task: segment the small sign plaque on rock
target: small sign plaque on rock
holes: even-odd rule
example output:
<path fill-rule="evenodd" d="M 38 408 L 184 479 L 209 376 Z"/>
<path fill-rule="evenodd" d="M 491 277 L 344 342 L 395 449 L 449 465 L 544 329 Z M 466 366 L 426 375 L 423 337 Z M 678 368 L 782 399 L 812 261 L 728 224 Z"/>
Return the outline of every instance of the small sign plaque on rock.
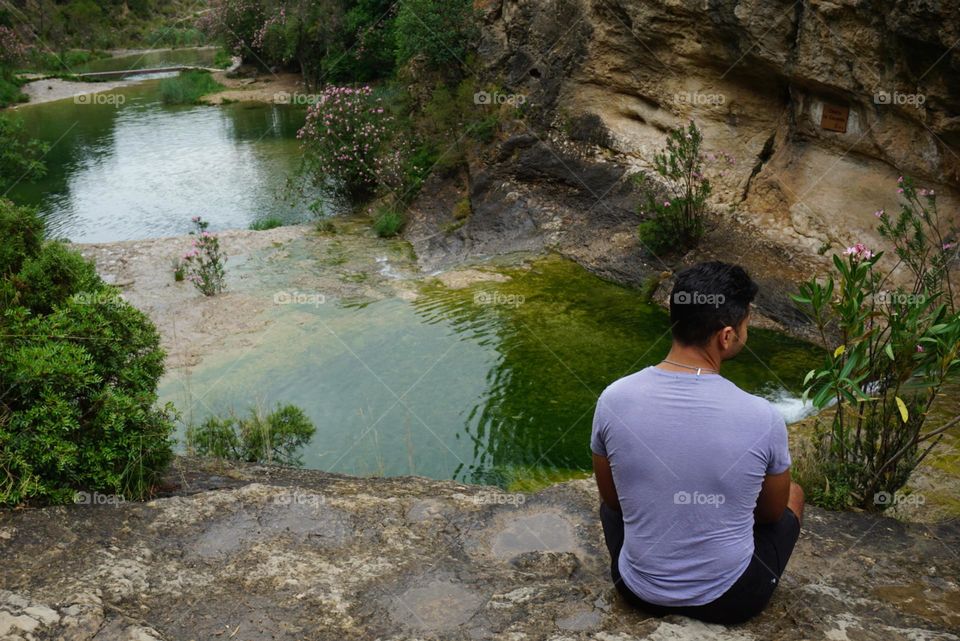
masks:
<path fill-rule="evenodd" d="M 849 114 L 849 107 L 833 105 L 824 103 L 822 111 L 821 126 L 823 129 L 842 133 L 846 133 Z"/>

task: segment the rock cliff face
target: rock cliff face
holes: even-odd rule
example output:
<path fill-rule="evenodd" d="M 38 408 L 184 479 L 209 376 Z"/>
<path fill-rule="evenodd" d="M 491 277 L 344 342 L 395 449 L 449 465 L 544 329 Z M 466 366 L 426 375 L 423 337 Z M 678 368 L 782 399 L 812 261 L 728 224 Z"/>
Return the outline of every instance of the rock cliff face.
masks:
<path fill-rule="evenodd" d="M 956 641 L 960 623 L 960 557 L 956 556 L 960 535 L 956 525 L 908 525 L 882 517 L 808 509 L 801 537 L 780 586 L 765 612 L 745 625 L 727 628 L 678 617 L 655 619 L 624 605 L 608 581 L 609 563 L 597 515 L 597 494 L 591 480 L 567 482 L 533 495 L 503 494 L 500 489 L 415 478 L 360 479 L 315 472 L 256 467 L 202 469 L 199 462 L 180 459 L 173 480 L 181 486 L 177 494 L 145 503 L 118 503 L 97 494 L 81 505 L 0 513 L 0 638 L 4 641 L 178 641 L 224 639 L 241 641 L 489 639 L 571 641 L 750 641 L 818 639 Z"/>
<path fill-rule="evenodd" d="M 481 56 L 489 72 L 555 122 L 562 119 L 574 135 L 592 121 L 603 125 L 593 140 L 625 155 L 641 168 L 663 144 L 665 130 L 692 118 L 704 129 L 707 148 L 732 153 L 737 165 L 717 182 L 716 202 L 733 206 L 739 215 L 773 240 L 809 253 L 829 243 L 835 248 L 857 239 L 874 240 L 875 209 L 896 210 L 896 178 L 907 173 L 940 193 L 941 211 L 956 218 L 960 165 L 960 10 L 955 2 L 935 0 L 493 0 L 482 3 L 486 20 Z"/>

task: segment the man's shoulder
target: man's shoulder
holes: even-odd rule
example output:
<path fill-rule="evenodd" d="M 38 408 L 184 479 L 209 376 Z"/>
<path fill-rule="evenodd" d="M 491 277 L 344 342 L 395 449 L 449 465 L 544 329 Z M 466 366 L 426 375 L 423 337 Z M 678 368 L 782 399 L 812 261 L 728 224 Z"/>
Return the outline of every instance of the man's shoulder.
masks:
<path fill-rule="evenodd" d="M 731 405 L 740 408 L 745 412 L 755 413 L 758 417 L 771 418 L 779 414 L 774 405 L 767 399 L 761 396 L 747 392 L 732 382 L 728 380 L 729 390 L 728 392 Z"/>
<path fill-rule="evenodd" d="M 614 401 L 625 396 L 633 396 L 637 391 L 650 382 L 649 368 L 645 368 L 620 378 L 609 384 L 600 395 L 600 402 Z"/>
<path fill-rule="evenodd" d="M 769 400 L 760 396 L 747 392 L 725 377 L 717 376 L 716 385 L 723 391 L 716 394 L 717 399 L 725 404 L 730 410 L 742 415 L 748 415 L 756 419 L 771 419 L 778 415 L 778 411 Z M 603 404 L 617 403 L 619 401 L 634 401 L 651 387 L 660 382 L 653 367 L 648 367 L 616 380 L 607 386 L 600 395 L 599 402 Z"/>

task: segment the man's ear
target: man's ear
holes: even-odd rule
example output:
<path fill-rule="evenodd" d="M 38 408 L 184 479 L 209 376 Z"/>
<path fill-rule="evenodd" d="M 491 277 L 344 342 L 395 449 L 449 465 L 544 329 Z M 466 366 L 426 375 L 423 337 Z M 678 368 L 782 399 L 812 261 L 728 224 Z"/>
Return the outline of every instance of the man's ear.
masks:
<path fill-rule="evenodd" d="M 738 334 L 737 329 L 731 326 L 725 326 L 719 333 L 719 347 L 724 351 L 730 349 L 738 339 Z"/>

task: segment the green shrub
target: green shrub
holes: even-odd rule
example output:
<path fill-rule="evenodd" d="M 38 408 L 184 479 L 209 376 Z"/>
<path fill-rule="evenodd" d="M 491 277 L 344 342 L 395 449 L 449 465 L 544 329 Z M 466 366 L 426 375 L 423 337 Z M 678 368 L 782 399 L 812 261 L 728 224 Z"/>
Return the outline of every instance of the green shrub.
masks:
<path fill-rule="evenodd" d="M 257 220 L 250 224 L 249 229 L 255 231 L 264 231 L 284 226 L 284 221 L 277 217 L 268 217 L 266 218 Z"/>
<path fill-rule="evenodd" d="M 0 68 L 0 108 L 6 107 L 13 104 L 28 102 L 28 96 L 21 91 L 20 85 L 14 77 Z"/>
<path fill-rule="evenodd" d="M 161 100 L 166 104 L 198 104 L 201 97 L 222 90 L 223 86 L 215 80 L 209 72 L 198 70 L 183 71 L 175 77 L 162 79 L 159 86 Z"/>
<path fill-rule="evenodd" d="M 397 235 L 402 229 L 405 223 L 405 218 L 403 213 L 391 207 L 380 207 L 375 213 L 373 227 L 378 236 L 383 237 L 392 237 Z"/>
<path fill-rule="evenodd" d="M 231 416 L 224 418 L 210 417 L 199 426 L 189 426 L 186 435 L 187 444 L 191 451 L 198 455 L 238 461 L 267 463 L 290 466 L 302 466 L 300 450 L 312 437 L 315 432 L 315 427 L 303 411 L 294 405 L 278 406 L 273 412 L 265 413 L 259 408 L 252 408 L 246 418 Z"/>
<path fill-rule="evenodd" d="M 231 53 L 225 49 L 221 48 L 216 51 L 213 63 L 213 67 L 225 69 L 231 66 L 233 62 L 233 57 Z"/>
<path fill-rule="evenodd" d="M 960 422 L 960 416 L 926 430 L 928 412 L 949 379 L 960 370 L 960 321 L 949 271 L 958 263 L 956 237 L 958 230 L 939 218 L 933 190 L 915 189 L 911 180 L 901 178 L 898 190 L 902 195 L 901 211 L 896 217 L 878 210 L 880 235 L 892 244 L 898 259 L 894 269 L 912 276 L 905 287 L 893 287 L 892 270 L 880 268 L 881 256 L 858 243 L 833 259 L 834 271 L 823 281 L 802 282 L 795 300 L 807 310 L 820 332 L 822 343 L 831 347 L 822 366 L 808 373 L 805 392 L 820 409 L 834 402 L 836 408 L 831 421 L 816 424 L 813 452 L 805 464 L 809 477 L 817 481 L 809 488 L 811 499 L 828 507 L 857 506 L 878 511 L 893 505 L 911 473 L 948 430 Z"/>
<path fill-rule="evenodd" d="M 316 226 L 316 231 L 320 233 L 325 233 L 334 234 L 338 231 L 333 221 L 325 218 L 317 221 Z"/>
<path fill-rule="evenodd" d="M 397 62 L 403 64 L 415 57 L 420 57 L 430 66 L 436 69 L 461 68 L 477 36 L 477 19 L 472 0 L 405 0 L 398 11 L 395 24 L 396 32 Z"/>
<path fill-rule="evenodd" d="M 94 491 L 139 498 L 148 495 L 171 459 L 172 407 L 156 409 L 156 386 L 165 366 L 157 331 L 146 316 L 119 298 L 117 292 L 98 278 L 92 266 L 62 243 L 42 240 L 43 225 L 33 211 L 0 199 L 0 237 L 14 240 L 0 251 L 0 334 L 0 377 L 4 387 L 0 405 L 0 504 L 13 505 L 26 501 L 68 502 L 76 491 Z"/>
<path fill-rule="evenodd" d="M 43 176 L 45 172 L 45 166 L 43 158 L 49 149 L 48 145 L 29 138 L 24 130 L 22 120 L 0 114 L 0 193 L 5 192 L 17 182 L 21 180 L 35 180 Z"/>
<path fill-rule="evenodd" d="M 707 199 L 713 190 L 709 180 L 705 175 L 704 156 L 701 150 L 703 138 L 700 130 L 691 120 L 688 126 L 672 129 L 668 135 L 666 149 L 655 154 L 654 163 L 656 172 L 666 183 L 668 195 L 661 198 L 656 188 L 648 188 L 648 199 L 646 211 L 640 212 L 648 217 L 638 227 L 639 239 L 647 249 L 655 254 L 687 251 L 697 246 L 706 232 L 706 217 Z M 722 152 L 718 157 L 732 163 L 732 157 Z M 638 182 L 643 184 L 647 178 L 644 174 L 638 174 Z"/>

